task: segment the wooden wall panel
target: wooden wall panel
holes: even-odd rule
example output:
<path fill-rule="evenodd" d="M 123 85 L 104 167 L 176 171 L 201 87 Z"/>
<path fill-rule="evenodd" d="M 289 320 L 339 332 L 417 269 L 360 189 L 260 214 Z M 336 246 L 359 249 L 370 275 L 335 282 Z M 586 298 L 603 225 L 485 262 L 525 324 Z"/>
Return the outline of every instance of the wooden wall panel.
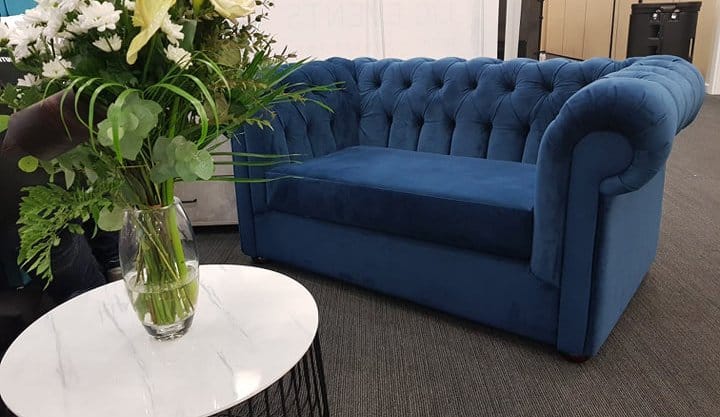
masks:
<path fill-rule="evenodd" d="M 577 27 L 579 22 L 583 22 L 583 50 L 581 58 L 589 58 L 595 56 L 608 56 L 609 48 L 609 28 L 612 12 L 612 0 L 586 0 L 585 18 L 583 19 L 568 12 L 568 7 L 577 10 L 576 0 L 545 0 L 547 7 L 544 23 L 542 44 L 547 53 L 565 55 L 563 46 L 564 38 L 570 34 L 573 30 L 566 30 L 567 22 L 567 17 L 575 20 L 575 24 L 569 23 L 573 27 Z M 715 45 L 716 34 L 720 25 L 720 0 L 703 0 L 698 23 L 694 59 L 694 63 L 706 77 L 711 73 L 710 68 L 714 51 L 720 47 Z M 616 0 L 615 30 L 613 36 L 613 50 L 612 59 L 625 59 L 626 55 L 631 6 L 637 0 Z M 673 2 L 667 0 L 645 0 L 645 3 L 654 3 Z M 689 0 L 677 0 L 682 3 Z M 577 32 L 571 36 L 579 36 Z M 576 45 L 570 41 L 571 47 Z"/>
<path fill-rule="evenodd" d="M 541 40 L 540 51 L 547 51 L 547 33 L 548 27 L 547 23 L 548 9 L 548 1 L 546 0 L 543 3 L 543 8 L 542 12 L 543 18 L 541 32 Z"/>
<path fill-rule="evenodd" d="M 585 18 L 585 32 L 584 37 L 582 58 L 587 59 L 594 57 L 609 57 L 612 25 L 611 21 L 613 2 L 612 0 L 588 0 Z"/>
<path fill-rule="evenodd" d="M 583 49 L 586 24 L 585 20 L 586 16 L 586 11 L 588 0 L 566 0 L 565 8 L 563 42 L 563 51 L 562 55 L 575 58 L 581 58 L 583 55 Z"/>
<path fill-rule="evenodd" d="M 565 4 L 566 0 L 546 0 L 547 4 L 547 10 L 543 24 L 546 28 L 545 50 L 550 53 L 563 55 L 563 45 L 565 18 Z"/>

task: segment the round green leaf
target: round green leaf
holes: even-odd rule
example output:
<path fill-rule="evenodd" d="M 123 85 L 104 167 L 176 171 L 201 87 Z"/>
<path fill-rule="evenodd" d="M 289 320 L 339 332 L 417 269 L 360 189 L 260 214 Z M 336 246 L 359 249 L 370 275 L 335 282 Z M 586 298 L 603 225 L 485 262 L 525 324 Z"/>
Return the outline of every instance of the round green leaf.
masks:
<path fill-rule="evenodd" d="M 204 150 L 200 150 L 195 154 L 193 159 L 191 162 L 191 166 L 193 171 L 200 179 L 207 180 L 213 176 L 214 172 L 214 162 L 210 153 Z"/>
<path fill-rule="evenodd" d="M 112 210 L 105 208 L 100 211 L 99 216 L 97 223 L 99 228 L 105 231 L 117 231 L 121 229 L 123 224 L 124 214 L 124 210 L 115 206 Z"/>
<path fill-rule="evenodd" d="M 19 169 L 27 173 L 31 173 L 37 170 L 39 163 L 38 159 L 32 156 L 25 156 L 19 160 L 18 165 Z"/>
<path fill-rule="evenodd" d="M 0 115 L 0 132 L 4 132 L 8 127 L 10 116 L 8 115 Z"/>

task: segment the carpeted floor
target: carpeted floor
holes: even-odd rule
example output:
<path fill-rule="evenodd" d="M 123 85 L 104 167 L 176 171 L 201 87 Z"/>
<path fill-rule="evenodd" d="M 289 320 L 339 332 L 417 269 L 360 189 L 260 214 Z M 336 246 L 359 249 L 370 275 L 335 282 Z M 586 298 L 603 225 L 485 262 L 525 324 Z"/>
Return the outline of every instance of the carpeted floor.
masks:
<path fill-rule="evenodd" d="M 322 341 L 333 417 L 367 417 L 562 416 L 589 417 L 639 416 L 720 417 L 720 97 L 709 97 L 697 121 L 677 138 L 668 166 L 662 233 L 657 260 L 633 301 L 598 357 L 580 366 L 566 362 L 549 347 L 319 276 L 280 265 L 268 265 L 301 281 L 315 296 L 320 308 Z M 240 250 L 238 235 L 232 230 L 198 230 L 203 263 L 249 263 Z"/>
<path fill-rule="evenodd" d="M 320 308 L 322 341 L 332 417 L 471 417 L 475 416 L 582 417 L 648 416 L 676 417 L 720 417 L 720 97 L 709 97 L 697 121 L 677 138 L 668 166 L 663 223 L 658 257 L 647 278 L 598 357 L 581 365 L 570 364 L 557 355 L 553 348 L 329 279 L 282 265 L 268 265 L 301 281 L 315 296 Z M 197 229 L 203 263 L 250 263 L 240 250 L 238 234 L 232 229 Z"/>

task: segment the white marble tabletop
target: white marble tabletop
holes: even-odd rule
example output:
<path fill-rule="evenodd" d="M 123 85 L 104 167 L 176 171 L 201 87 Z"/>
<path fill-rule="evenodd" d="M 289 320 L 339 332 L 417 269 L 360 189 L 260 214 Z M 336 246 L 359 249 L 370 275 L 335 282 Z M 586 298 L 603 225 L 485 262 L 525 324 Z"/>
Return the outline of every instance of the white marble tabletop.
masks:
<path fill-rule="evenodd" d="M 132 310 L 122 281 L 110 284 L 80 296 L 56 308 L 31 325 L 10 347 L 0 365 L 0 394 L 10 409 L 20 417 L 206 417 L 236 405 L 260 392 L 282 377 L 298 362 L 310 347 L 318 328 L 318 311 L 314 299 L 302 285 L 281 274 L 260 268 L 225 265 L 201 266 L 199 301 L 194 323 L 188 333 L 180 339 L 165 342 L 157 341 L 147 334 Z"/>

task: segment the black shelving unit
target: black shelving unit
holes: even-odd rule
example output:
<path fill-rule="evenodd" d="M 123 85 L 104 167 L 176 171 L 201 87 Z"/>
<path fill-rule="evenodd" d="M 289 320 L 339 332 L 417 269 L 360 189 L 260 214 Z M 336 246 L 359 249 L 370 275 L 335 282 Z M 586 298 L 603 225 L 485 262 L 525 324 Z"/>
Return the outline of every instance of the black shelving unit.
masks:
<path fill-rule="evenodd" d="M 688 2 L 686 3 L 657 3 L 653 4 L 641 3 L 632 5 L 627 53 L 627 57 L 644 56 L 662 54 L 678 56 L 692 62 L 698 17 L 702 2 Z"/>

